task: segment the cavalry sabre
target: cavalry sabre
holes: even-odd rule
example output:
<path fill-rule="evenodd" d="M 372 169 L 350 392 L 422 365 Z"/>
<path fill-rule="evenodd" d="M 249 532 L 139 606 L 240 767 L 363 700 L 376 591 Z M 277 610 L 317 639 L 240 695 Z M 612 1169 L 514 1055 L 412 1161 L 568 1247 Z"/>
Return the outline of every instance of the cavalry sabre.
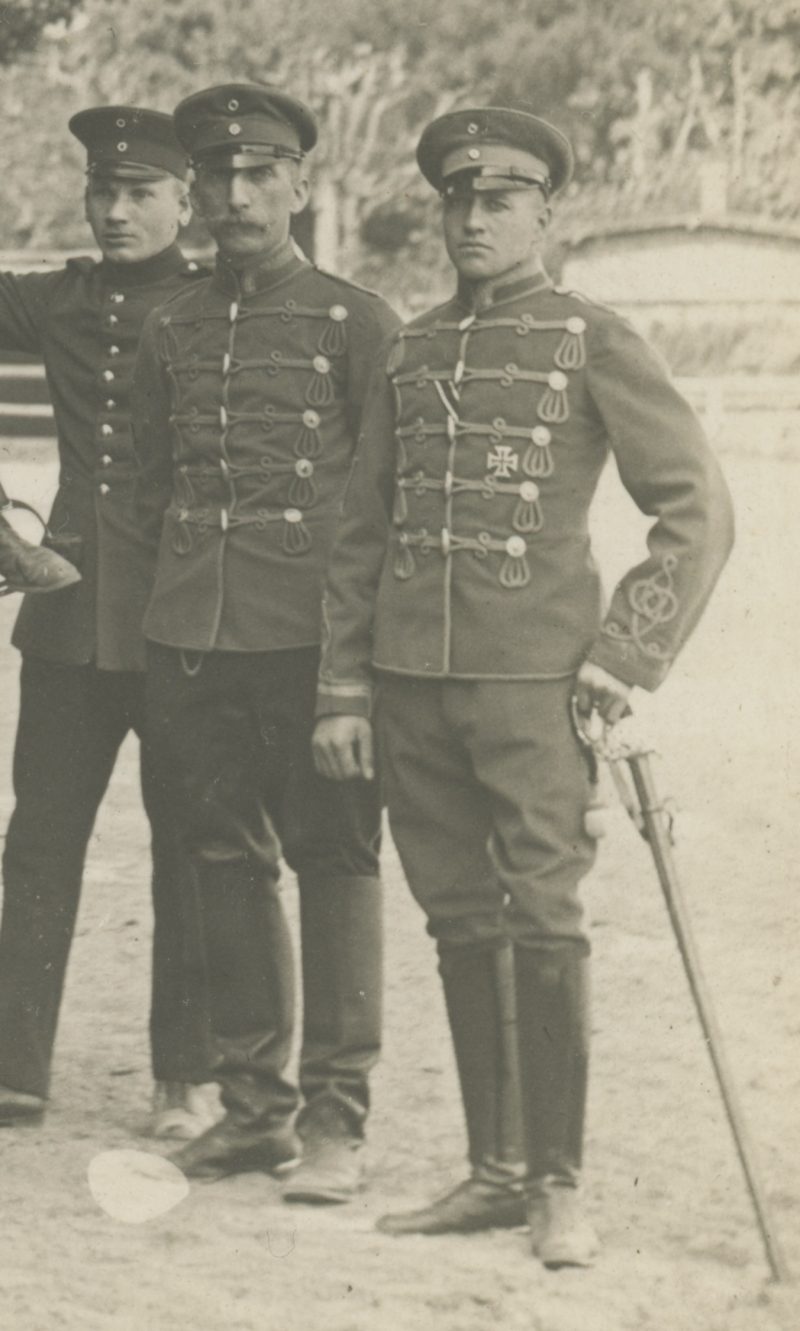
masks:
<path fill-rule="evenodd" d="M 721 1035 L 702 972 L 673 855 L 673 817 L 667 805 L 659 798 L 651 770 L 650 749 L 626 740 L 609 727 L 589 737 L 582 729 L 574 712 L 575 731 L 594 759 L 606 762 L 623 806 L 642 837 L 649 844 L 671 923 L 683 964 L 759 1228 L 772 1278 L 776 1283 L 790 1280 L 790 1272 L 767 1213 L 765 1194 L 756 1172 L 753 1150 L 724 1053 Z M 626 778 L 622 766 L 627 764 L 633 789 Z"/>

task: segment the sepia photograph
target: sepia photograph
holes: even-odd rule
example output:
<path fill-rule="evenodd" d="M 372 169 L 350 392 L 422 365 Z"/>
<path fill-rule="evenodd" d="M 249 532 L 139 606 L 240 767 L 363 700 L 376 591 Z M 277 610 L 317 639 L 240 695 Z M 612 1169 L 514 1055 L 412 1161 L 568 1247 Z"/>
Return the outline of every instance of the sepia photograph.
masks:
<path fill-rule="evenodd" d="M 3 192 L 0 197 L 0 1324 L 6 1331 L 795 1331 L 800 1324 L 800 695 L 796 680 L 800 643 L 800 5 L 787 0 L 293 0 L 14 0 L 0 5 Z"/>

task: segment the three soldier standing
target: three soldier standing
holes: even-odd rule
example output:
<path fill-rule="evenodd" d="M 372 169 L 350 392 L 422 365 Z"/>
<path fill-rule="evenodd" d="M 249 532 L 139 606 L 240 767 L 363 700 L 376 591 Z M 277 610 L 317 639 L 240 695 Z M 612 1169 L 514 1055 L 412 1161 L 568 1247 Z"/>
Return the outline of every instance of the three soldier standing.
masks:
<path fill-rule="evenodd" d="M 318 133 L 310 111 L 277 89 L 231 83 L 190 96 L 175 111 L 175 131 L 196 172 L 191 195 L 219 248 L 214 276 L 180 286 L 145 322 L 135 377 L 136 518 L 126 530 L 155 579 L 147 610 L 149 743 L 158 769 L 174 774 L 178 796 L 169 813 L 195 875 L 211 1024 L 225 1116 L 173 1157 L 190 1176 L 214 1177 L 254 1167 L 285 1175 L 287 1200 L 347 1201 L 359 1186 L 370 1071 L 380 1051 L 379 801 L 372 724 L 376 722 L 390 822 L 406 875 L 436 941 L 467 1126 L 470 1177 L 431 1206 L 378 1221 L 388 1234 L 458 1231 L 529 1223 L 533 1250 L 547 1266 L 589 1265 L 597 1244 L 579 1201 L 588 1060 L 588 951 L 578 890 L 596 850 L 585 825 L 590 779 L 577 731 L 596 712 L 611 723 L 623 713 L 631 687 L 656 688 L 699 617 L 731 546 L 732 522 L 726 486 L 695 418 L 652 353 L 624 320 L 551 282 L 539 259 L 553 195 L 569 181 L 573 154 L 563 134 L 533 115 L 502 108 L 464 109 L 433 121 L 418 147 L 420 170 L 443 197 L 445 243 L 459 282 L 453 299 L 401 329 L 381 299 L 316 269 L 292 248 L 288 226 L 309 198 L 304 161 Z M 622 579 L 605 614 L 588 536 L 587 511 L 609 451 L 638 507 L 654 518 L 647 557 Z M 304 1010 L 299 1093 L 286 1074 L 293 1028 L 292 959 L 276 882 L 272 825 L 300 886 Z"/>

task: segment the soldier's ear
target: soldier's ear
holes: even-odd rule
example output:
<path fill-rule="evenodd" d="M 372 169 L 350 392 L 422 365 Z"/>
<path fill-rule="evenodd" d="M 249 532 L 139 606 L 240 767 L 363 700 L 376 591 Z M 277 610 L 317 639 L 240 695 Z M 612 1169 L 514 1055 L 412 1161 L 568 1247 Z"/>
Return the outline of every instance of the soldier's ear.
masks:
<path fill-rule="evenodd" d="M 541 204 L 537 214 L 537 227 L 539 235 L 543 236 L 549 227 L 552 217 L 552 207 L 548 200 L 543 196 L 541 196 Z"/>
<path fill-rule="evenodd" d="M 190 187 L 188 183 L 178 182 L 179 193 L 178 194 L 178 220 L 180 228 L 184 228 L 188 225 L 192 215 L 192 204 L 190 192 Z"/>
<path fill-rule="evenodd" d="M 297 215 L 307 206 L 310 195 L 310 183 L 307 175 L 298 170 L 292 181 L 293 195 L 290 211 L 292 215 Z"/>
<path fill-rule="evenodd" d="M 198 181 L 196 172 L 192 170 L 189 175 L 187 197 L 190 209 L 199 216 L 203 218 L 204 214 L 198 190 Z"/>

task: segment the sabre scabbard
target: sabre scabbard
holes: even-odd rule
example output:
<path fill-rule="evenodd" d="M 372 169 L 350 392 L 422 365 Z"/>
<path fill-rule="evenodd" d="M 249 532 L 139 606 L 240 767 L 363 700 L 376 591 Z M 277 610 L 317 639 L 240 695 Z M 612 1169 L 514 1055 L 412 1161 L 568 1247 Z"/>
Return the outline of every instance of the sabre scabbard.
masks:
<path fill-rule="evenodd" d="M 673 856 L 673 817 L 670 805 L 659 797 L 652 771 L 650 748 L 625 739 L 624 735 L 598 721 L 599 728 L 589 733 L 580 725 L 573 705 L 573 718 L 578 736 L 592 751 L 597 762 L 606 761 L 622 803 L 641 835 L 649 844 L 664 899 L 739 1160 L 753 1208 L 772 1279 L 777 1282 L 786 1281 L 791 1277 L 774 1228 L 770 1221 L 765 1194 L 756 1169 L 754 1153 L 725 1056 L 721 1035 L 703 975 L 691 928 L 691 923 Z M 623 765 L 629 770 L 630 782 L 622 771 Z"/>

